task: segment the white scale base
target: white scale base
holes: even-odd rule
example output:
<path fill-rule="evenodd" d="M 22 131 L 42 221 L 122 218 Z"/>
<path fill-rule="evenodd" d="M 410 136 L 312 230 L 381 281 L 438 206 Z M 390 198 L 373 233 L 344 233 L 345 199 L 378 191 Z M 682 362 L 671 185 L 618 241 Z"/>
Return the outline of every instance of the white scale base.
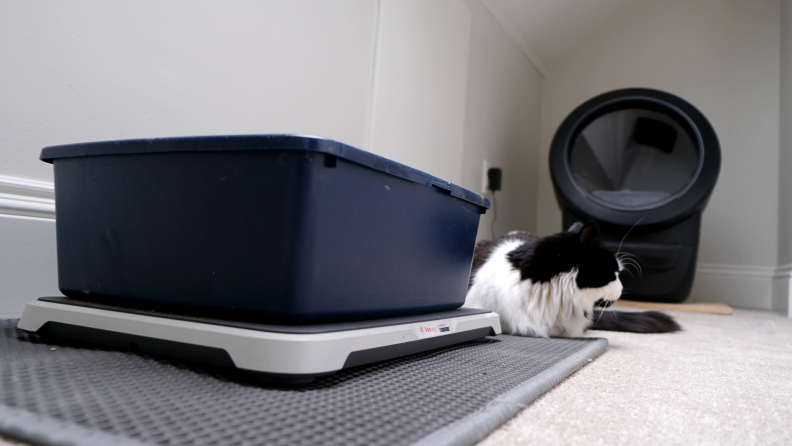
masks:
<path fill-rule="evenodd" d="M 36 300 L 27 304 L 18 325 L 19 329 L 47 336 L 67 338 L 213 364 L 230 366 L 296 382 L 308 382 L 316 376 L 328 374 L 346 368 L 443 347 L 501 333 L 498 314 L 482 310 L 464 308 L 432 314 L 365 321 L 291 326 L 256 324 L 160 314 L 156 317 L 139 310 L 130 310 L 98 304 L 81 303 L 72 299 L 60 297 Z"/>

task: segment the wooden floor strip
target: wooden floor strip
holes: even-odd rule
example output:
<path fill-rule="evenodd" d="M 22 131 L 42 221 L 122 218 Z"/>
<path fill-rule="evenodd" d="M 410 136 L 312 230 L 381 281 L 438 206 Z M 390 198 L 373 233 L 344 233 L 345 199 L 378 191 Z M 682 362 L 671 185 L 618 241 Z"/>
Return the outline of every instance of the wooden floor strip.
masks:
<path fill-rule="evenodd" d="M 665 303 L 643 302 L 624 300 L 619 300 L 613 303 L 613 307 L 625 307 L 650 310 L 677 311 L 714 314 L 729 315 L 733 314 L 733 309 L 729 305 L 722 303 Z"/>

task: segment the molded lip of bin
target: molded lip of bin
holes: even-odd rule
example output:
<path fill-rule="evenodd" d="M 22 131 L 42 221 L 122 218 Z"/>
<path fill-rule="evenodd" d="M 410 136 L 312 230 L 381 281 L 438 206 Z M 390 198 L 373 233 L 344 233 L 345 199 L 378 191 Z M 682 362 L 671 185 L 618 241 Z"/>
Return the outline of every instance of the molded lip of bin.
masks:
<path fill-rule="evenodd" d="M 333 155 L 387 174 L 417 183 L 450 191 L 451 196 L 473 203 L 485 209 L 490 209 L 490 200 L 463 188 L 413 168 L 330 139 L 307 135 L 281 134 L 269 135 L 243 135 L 176 137 L 107 141 L 51 146 L 42 149 L 39 159 L 50 164 L 57 159 L 91 156 L 190 152 L 289 150 L 308 151 Z"/>

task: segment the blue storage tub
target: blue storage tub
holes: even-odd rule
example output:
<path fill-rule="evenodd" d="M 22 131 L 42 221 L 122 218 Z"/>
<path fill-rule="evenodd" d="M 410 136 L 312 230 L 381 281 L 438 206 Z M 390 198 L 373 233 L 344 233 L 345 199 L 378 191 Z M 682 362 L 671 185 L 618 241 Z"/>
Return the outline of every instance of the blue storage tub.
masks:
<path fill-rule="evenodd" d="M 164 304 L 186 309 L 220 310 L 272 318 L 289 323 L 381 317 L 454 309 L 464 304 L 479 219 L 489 206 L 489 200 L 425 173 L 332 140 L 296 135 L 248 135 L 149 139 L 87 143 L 43 148 L 40 159 L 54 164 L 59 288 L 66 296 L 97 301 L 117 299 L 145 304 Z"/>

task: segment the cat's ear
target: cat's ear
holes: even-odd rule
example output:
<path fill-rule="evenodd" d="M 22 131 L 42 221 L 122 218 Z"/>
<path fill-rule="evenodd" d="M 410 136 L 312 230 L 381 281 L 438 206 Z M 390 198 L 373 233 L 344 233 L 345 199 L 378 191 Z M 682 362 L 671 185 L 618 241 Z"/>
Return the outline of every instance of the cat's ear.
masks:
<path fill-rule="evenodd" d="M 597 226 L 595 222 L 589 221 L 580 229 L 578 233 L 581 244 L 586 245 L 591 243 L 595 241 L 599 235 L 599 231 Z"/>
<path fill-rule="evenodd" d="M 576 233 L 580 231 L 583 227 L 585 225 L 581 222 L 577 222 L 575 223 L 569 227 L 568 232 L 572 233 Z"/>

